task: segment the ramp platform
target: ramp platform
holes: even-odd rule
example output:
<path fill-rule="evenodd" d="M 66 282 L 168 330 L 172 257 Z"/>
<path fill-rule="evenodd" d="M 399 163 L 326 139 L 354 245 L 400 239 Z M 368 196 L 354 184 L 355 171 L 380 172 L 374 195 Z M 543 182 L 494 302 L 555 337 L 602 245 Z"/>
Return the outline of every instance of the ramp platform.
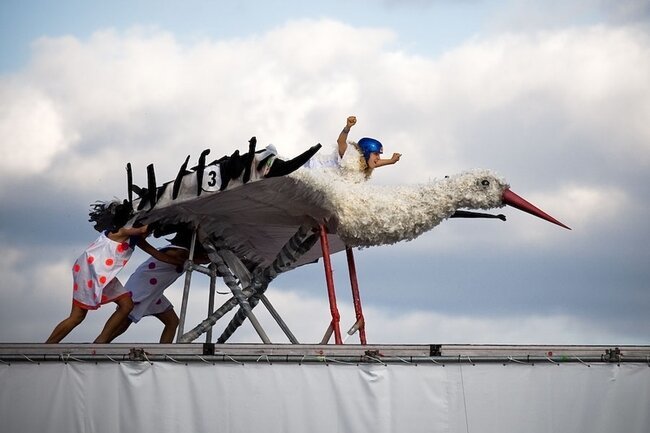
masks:
<path fill-rule="evenodd" d="M 0 345 L 0 362 L 13 362 L 90 361 L 94 362 L 113 361 L 168 361 L 181 360 L 185 362 L 244 362 L 262 360 L 270 362 L 298 363 L 332 361 L 361 363 L 366 362 L 394 363 L 415 362 L 436 362 L 440 363 L 459 362 L 477 363 L 490 362 L 549 362 L 554 363 L 577 362 L 595 363 L 602 362 L 642 362 L 650 363 L 650 346 L 623 345 L 619 346 L 584 345 L 474 345 L 452 344 L 390 345 L 359 345 L 353 344 L 337 345 L 307 344 L 220 344 L 202 343 L 154 344 L 122 343 L 104 344 L 55 344 L 6 343 Z"/>
<path fill-rule="evenodd" d="M 111 433 L 117 432 L 174 433 L 181 431 L 204 432 L 240 432 L 381 433 L 404 432 L 492 433 L 515 432 L 540 433 L 564 431 L 573 433 L 650 432 L 650 346 L 464 345 L 453 344 L 397 345 L 207 344 L 133 344 L 0 344 L 0 431 L 12 432 Z"/>

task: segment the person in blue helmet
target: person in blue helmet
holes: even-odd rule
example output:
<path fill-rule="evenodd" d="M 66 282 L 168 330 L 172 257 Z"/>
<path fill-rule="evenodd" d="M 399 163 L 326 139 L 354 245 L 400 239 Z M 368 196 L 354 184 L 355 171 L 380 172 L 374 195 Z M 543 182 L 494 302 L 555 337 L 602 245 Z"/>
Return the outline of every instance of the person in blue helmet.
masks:
<path fill-rule="evenodd" d="M 368 178 L 373 169 L 387 165 L 392 165 L 399 161 L 401 157 L 401 153 L 393 153 L 391 158 L 385 159 L 380 156 L 383 152 L 383 145 L 377 140 L 373 138 L 365 137 L 360 139 L 357 143 L 352 143 L 362 155 L 366 166 L 364 171 Z M 352 126 L 356 124 L 357 120 L 355 116 L 349 116 L 346 121 L 346 125 L 341 132 L 337 140 L 339 157 L 343 157 L 348 148 L 348 135 Z"/>
<path fill-rule="evenodd" d="M 347 140 L 351 127 L 355 125 L 357 121 L 356 116 L 349 116 L 346 121 L 346 125 L 338 136 L 336 149 L 316 156 L 305 163 L 304 167 L 308 169 L 314 169 L 328 171 L 335 171 L 347 179 L 354 181 L 367 180 L 370 176 L 374 168 L 393 164 L 400 160 L 401 154 L 395 152 L 390 159 L 382 159 L 381 156 L 383 149 L 382 145 L 378 140 L 367 137 L 360 139 L 358 143 Z M 361 174 L 361 180 L 356 176 Z"/>

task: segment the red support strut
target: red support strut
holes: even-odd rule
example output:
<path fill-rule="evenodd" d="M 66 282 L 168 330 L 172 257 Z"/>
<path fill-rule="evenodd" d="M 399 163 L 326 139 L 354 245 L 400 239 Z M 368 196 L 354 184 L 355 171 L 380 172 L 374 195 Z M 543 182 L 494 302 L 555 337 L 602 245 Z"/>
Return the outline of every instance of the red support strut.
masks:
<path fill-rule="evenodd" d="M 352 294 L 356 317 L 356 322 L 354 326 L 358 329 L 361 345 L 367 345 L 365 330 L 365 320 L 363 315 L 358 284 L 353 252 L 350 247 L 346 247 L 346 251 Z"/>
<path fill-rule="evenodd" d="M 327 286 L 330 308 L 332 319 L 331 326 L 334 332 L 335 340 L 335 344 L 342 344 L 341 332 L 339 324 L 340 322 L 340 315 L 337 306 L 335 291 L 332 273 L 329 244 L 327 236 L 327 231 L 323 223 L 319 227 L 320 239 Z"/>

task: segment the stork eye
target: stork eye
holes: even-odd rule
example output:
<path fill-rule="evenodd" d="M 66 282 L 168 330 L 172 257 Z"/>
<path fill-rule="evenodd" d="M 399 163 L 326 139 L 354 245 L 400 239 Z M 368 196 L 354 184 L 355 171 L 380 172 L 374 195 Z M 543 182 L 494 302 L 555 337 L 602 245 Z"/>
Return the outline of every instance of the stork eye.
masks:
<path fill-rule="evenodd" d="M 486 187 L 490 185 L 490 182 L 487 180 L 485 179 L 481 181 L 481 185 L 485 186 Z"/>

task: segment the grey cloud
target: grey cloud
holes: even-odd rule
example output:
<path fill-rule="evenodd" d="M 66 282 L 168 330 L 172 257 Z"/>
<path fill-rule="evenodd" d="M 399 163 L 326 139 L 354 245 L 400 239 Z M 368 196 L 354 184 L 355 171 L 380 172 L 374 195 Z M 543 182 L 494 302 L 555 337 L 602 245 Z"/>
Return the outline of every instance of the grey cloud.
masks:
<path fill-rule="evenodd" d="M 645 22 L 646 24 L 650 23 L 650 4 L 644 0 L 624 0 L 620 1 L 610 0 L 595 0 L 595 3 L 603 8 L 606 12 L 609 19 L 614 23 L 619 24 Z"/>
<path fill-rule="evenodd" d="M 640 25 L 647 28 L 650 23 L 650 7 L 645 0 L 580 0 L 568 2 L 564 1 L 511 0 L 507 7 L 501 8 L 489 18 L 495 31 L 515 30 L 520 31 L 527 31 L 545 29 L 556 29 L 565 27 L 603 23 L 614 25 Z"/>

